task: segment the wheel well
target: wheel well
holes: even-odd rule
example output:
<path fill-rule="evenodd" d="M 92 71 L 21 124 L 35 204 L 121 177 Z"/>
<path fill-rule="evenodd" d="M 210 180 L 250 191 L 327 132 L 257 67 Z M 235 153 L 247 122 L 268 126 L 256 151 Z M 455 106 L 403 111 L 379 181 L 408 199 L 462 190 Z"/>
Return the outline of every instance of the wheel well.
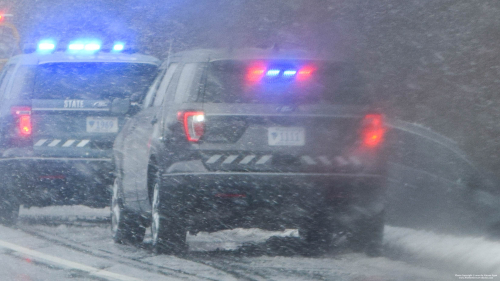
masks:
<path fill-rule="evenodd" d="M 147 175 L 147 185 L 149 198 L 150 204 L 152 201 L 154 184 L 152 180 L 154 175 L 155 175 L 158 170 L 157 162 L 155 158 L 154 157 L 150 157 L 152 158 L 149 161 Z"/>

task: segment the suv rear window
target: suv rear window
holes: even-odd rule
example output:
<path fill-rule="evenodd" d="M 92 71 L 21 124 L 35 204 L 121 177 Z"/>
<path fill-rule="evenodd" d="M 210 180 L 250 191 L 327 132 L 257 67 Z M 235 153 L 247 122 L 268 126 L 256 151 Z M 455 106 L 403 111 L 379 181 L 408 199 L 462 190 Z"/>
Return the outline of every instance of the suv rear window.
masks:
<path fill-rule="evenodd" d="M 127 98 L 133 95 L 143 95 L 146 91 L 156 76 L 158 69 L 155 65 L 135 63 L 85 63 L 52 63 L 42 64 L 32 68 L 24 70 L 26 72 L 23 76 L 29 80 L 35 80 L 30 82 L 25 80 L 22 91 L 25 99 L 67 99 L 100 100 L 118 98 Z"/>
<path fill-rule="evenodd" d="M 200 102 L 217 103 L 257 103 L 266 104 L 270 103 L 317 104 L 366 104 L 370 102 L 367 94 L 364 90 L 363 82 L 358 72 L 350 65 L 343 63 L 335 63 L 312 61 L 280 61 L 276 62 L 270 61 L 245 61 L 223 60 L 209 63 L 203 93 L 199 96 Z"/>

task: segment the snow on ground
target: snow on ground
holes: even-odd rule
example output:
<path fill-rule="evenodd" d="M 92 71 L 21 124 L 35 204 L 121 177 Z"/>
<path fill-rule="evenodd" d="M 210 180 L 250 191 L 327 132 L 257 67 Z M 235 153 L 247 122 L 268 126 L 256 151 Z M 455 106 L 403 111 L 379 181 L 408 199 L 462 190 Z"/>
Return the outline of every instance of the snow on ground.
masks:
<path fill-rule="evenodd" d="M 404 254 L 420 260 L 424 260 L 437 266 L 455 270 L 455 274 L 495 274 L 500 276 L 500 243 L 488 240 L 482 237 L 461 237 L 449 235 L 437 234 L 432 232 L 405 228 L 386 226 L 385 231 L 385 243 L 387 247 L 396 249 Z"/>
<path fill-rule="evenodd" d="M 52 206 L 40 208 L 38 207 L 32 207 L 28 209 L 21 207 L 20 212 L 20 216 L 29 216 L 31 217 L 42 216 L 69 217 L 84 217 L 88 218 L 97 217 L 101 218 L 110 216 L 110 211 L 109 207 L 97 209 L 96 208 L 92 208 L 85 206 L 80 205 L 76 206 Z"/>
<path fill-rule="evenodd" d="M 389 255 L 396 253 L 404 259 L 416 259 L 440 268 L 452 270 L 454 274 L 496 274 L 500 276 L 500 242 L 489 240 L 483 237 L 459 236 L 439 234 L 427 231 L 396 227 L 386 226 L 385 233 L 385 246 Z M 298 237 L 297 230 L 287 230 L 280 232 L 265 231 L 257 229 L 235 229 L 211 233 L 202 232 L 195 235 L 188 235 L 188 242 L 192 251 L 212 251 L 218 249 L 234 250 L 245 243 L 263 243 L 271 236 L 290 237 Z M 21 209 L 21 217 L 64 217 L 70 219 L 75 217 L 80 218 L 109 218 L 109 208 L 95 209 L 83 206 L 55 206 L 53 207 Z"/>

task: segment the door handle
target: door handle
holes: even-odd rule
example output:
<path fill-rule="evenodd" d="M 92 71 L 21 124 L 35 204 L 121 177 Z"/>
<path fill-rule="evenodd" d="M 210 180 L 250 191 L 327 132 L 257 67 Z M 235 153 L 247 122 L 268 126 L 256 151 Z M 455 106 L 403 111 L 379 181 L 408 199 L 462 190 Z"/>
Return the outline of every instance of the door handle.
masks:
<path fill-rule="evenodd" d="M 155 125 L 158 121 L 157 117 L 156 116 L 152 118 L 154 119 L 151 120 L 151 125 Z"/>

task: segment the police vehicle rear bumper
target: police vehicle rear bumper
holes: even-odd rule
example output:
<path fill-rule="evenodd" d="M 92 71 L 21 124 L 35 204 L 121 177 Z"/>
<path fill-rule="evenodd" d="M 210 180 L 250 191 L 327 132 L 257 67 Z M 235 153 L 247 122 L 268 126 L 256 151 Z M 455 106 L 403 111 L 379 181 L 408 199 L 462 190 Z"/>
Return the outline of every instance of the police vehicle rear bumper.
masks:
<path fill-rule="evenodd" d="M 216 231 L 224 229 L 242 227 L 246 228 L 256 227 L 271 230 L 298 227 L 315 213 L 325 212 L 330 221 L 345 226 L 352 222 L 369 219 L 384 211 L 385 177 L 374 174 L 323 174 L 305 173 L 203 172 L 201 173 L 169 173 L 163 174 L 162 188 L 169 201 L 165 204 L 172 207 L 177 214 L 183 217 L 191 231 Z"/>
<path fill-rule="evenodd" d="M 2 183 L 0 185 L 2 188 L 11 189 L 26 206 L 40 206 L 62 204 L 86 204 L 86 200 L 97 206 L 103 206 L 107 205 L 109 200 L 108 189 L 112 182 L 113 165 L 111 159 L 107 158 L 85 158 L 31 157 L 12 157 L 10 158 L 0 158 L 0 167 Z"/>

